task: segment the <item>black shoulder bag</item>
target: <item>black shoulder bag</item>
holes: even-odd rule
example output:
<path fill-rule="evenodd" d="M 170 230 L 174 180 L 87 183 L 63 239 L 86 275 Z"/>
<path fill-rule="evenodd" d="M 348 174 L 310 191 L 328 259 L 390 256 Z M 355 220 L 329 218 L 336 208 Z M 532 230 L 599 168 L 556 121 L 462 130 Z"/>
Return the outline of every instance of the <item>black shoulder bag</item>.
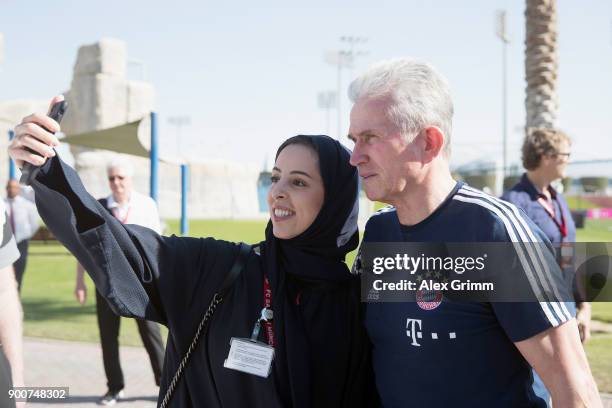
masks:
<path fill-rule="evenodd" d="M 193 339 L 180 364 L 169 386 L 161 403 L 160 408 L 166 408 L 175 390 L 177 384 L 180 379 L 189 360 L 198 343 L 201 336 L 205 332 L 208 322 L 214 313 L 218 305 L 222 302 L 224 297 L 244 268 L 251 246 L 245 243 L 240 243 L 239 253 L 233 265 L 223 283 L 220 290 L 215 293 L 193 337 Z"/>

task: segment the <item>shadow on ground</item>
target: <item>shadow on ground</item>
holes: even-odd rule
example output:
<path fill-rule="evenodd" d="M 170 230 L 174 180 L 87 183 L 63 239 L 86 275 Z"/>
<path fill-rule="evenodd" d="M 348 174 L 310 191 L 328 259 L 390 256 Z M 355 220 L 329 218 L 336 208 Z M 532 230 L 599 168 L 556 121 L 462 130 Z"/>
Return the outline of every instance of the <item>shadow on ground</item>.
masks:
<path fill-rule="evenodd" d="M 79 305 L 76 301 L 70 303 L 62 302 L 52 299 L 40 299 L 32 300 L 24 299 L 22 303 L 24 312 L 24 320 L 29 321 L 61 320 L 64 321 L 77 320 L 81 318 L 83 314 L 95 314 L 95 303 L 91 302 L 84 306 Z"/>

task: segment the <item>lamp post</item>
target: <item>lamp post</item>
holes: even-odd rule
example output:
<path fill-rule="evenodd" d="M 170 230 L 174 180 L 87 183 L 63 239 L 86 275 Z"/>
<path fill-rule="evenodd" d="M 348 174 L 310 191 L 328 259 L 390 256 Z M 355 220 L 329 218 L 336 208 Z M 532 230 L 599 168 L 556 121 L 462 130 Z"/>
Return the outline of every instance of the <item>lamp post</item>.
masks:
<path fill-rule="evenodd" d="M 156 111 L 150 113 L 151 128 L 150 157 L 150 195 L 153 200 L 158 204 L 158 148 L 157 115 Z"/>
<path fill-rule="evenodd" d="M 181 235 L 186 235 L 188 232 L 187 209 L 188 172 L 189 170 L 182 152 L 181 128 L 184 126 L 190 125 L 191 121 L 189 116 L 182 116 L 174 116 L 168 118 L 168 122 L 177 127 L 177 141 L 179 148 L 179 153 L 182 163 L 180 167 L 181 169 L 181 214 L 180 231 Z"/>
<path fill-rule="evenodd" d="M 507 166 L 507 46 L 510 42 L 506 32 L 506 10 L 498 10 L 496 16 L 496 36 L 502 41 L 502 150 L 503 148 L 502 157 L 502 180 L 505 178 Z"/>
<path fill-rule="evenodd" d="M 326 134 L 329 135 L 330 133 L 330 112 L 332 108 L 336 103 L 337 94 L 333 91 L 325 91 L 323 92 L 319 92 L 317 100 L 318 102 L 318 107 L 325 110 L 326 114 Z"/>
<path fill-rule="evenodd" d="M 189 116 L 180 115 L 178 116 L 172 116 L 168 118 L 168 122 L 172 125 L 176 126 L 177 132 L 178 155 L 180 156 L 181 160 L 186 161 L 183 155 L 182 146 L 181 131 L 184 126 L 188 126 L 191 124 L 191 120 Z"/>
<path fill-rule="evenodd" d="M 15 164 L 13 160 L 9 157 L 9 179 L 14 179 L 16 178 L 15 171 Z M 0 117 L 0 122 L 5 122 L 11 126 L 12 127 L 15 123 L 15 121 L 7 118 Z M 8 130 L 8 134 L 9 144 L 12 139 L 13 139 L 15 135 L 13 130 L 12 128 Z M 0 35 L 1 37 L 1 32 Z"/>
<path fill-rule="evenodd" d="M 4 58 L 4 37 L 3 33 L 0 33 L 0 65 L 2 65 Z M 9 179 L 16 179 L 15 172 L 15 165 L 12 159 L 9 157 Z M 14 137 L 14 132 L 12 129 L 8 131 L 9 143 Z M 13 125 L 13 121 L 4 118 L 0 118 L 0 120 L 5 121 Z"/>
<path fill-rule="evenodd" d="M 352 36 L 340 36 L 340 41 L 348 45 L 348 49 L 341 49 L 327 53 L 325 58 L 326 62 L 337 67 L 337 92 L 336 97 L 337 119 L 337 139 L 339 140 L 342 135 L 342 113 L 341 109 L 342 91 L 342 68 L 353 68 L 356 57 L 366 55 L 367 51 L 355 51 L 355 45 L 366 43 L 368 38 Z"/>
<path fill-rule="evenodd" d="M 181 167 L 181 213 L 180 232 L 182 236 L 187 235 L 189 227 L 188 228 L 187 209 L 187 201 L 188 179 L 189 169 L 187 164 L 181 164 L 180 169 Z"/>
<path fill-rule="evenodd" d="M 9 180 L 17 179 L 16 178 L 15 164 L 13 160 L 13 159 L 9 157 Z M 13 130 L 9 130 L 8 132 L 9 138 L 9 143 L 15 136 L 15 134 Z"/>

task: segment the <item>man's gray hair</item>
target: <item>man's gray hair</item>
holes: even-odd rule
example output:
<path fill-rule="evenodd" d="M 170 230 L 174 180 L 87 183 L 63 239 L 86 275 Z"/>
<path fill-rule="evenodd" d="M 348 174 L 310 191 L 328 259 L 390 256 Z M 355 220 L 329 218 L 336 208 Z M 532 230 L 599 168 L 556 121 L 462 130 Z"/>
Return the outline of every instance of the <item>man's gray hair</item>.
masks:
<path fill-rule="evenodd" d="M 130 177 L 134 176 L 134 168 L 131 162 L 127 158 L 121 157 L 117 157 L 109 161 L 106 167 L 108 174 L 113 169 L 119 170 L 123 175 Z"/>
<path fill-rule="evenodd" d="M 429 126 L 438 126 L 445 135 L 444 150 L 450 153 L 450 141 L 452 130 L 453 104 L 449 85 L 447 80 L 430 63 L 410 58 L 397 58 L 382 61 L 371 66 L 367 71 L 352 82 L 349 87 L 349 97 L 354 103 L 365 98 L 391 98 L 387 114 L 390 119 L 411 142 L 416 133 Z"/>

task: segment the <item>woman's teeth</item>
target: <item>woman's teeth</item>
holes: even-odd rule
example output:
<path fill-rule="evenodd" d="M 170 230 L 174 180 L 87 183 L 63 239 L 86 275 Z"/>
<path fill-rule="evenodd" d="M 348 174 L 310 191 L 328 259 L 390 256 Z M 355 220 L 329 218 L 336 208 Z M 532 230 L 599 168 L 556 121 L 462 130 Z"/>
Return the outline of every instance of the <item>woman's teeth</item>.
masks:
<path fill-rule="evenodd" d="M 287 217 L 294 214 L 294 212 L 286 210 L 284 210 L 276 208 L 275 210 L 274 208 L 274 215 L 277 217 Z"/>

